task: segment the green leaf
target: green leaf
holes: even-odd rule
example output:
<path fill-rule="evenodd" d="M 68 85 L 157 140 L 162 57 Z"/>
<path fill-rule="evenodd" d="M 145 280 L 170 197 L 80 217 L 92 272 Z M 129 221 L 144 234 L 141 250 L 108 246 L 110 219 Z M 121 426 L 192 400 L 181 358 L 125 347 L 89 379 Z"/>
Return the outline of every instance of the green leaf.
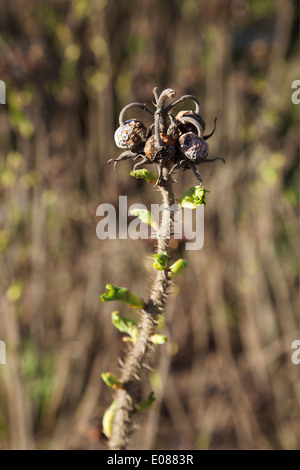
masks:
<path fill-rule="evenodd" d="M 159 334 L 155 334 L 151 336 L 150 339 L 151 342 L 157 345 L 161 345 L 165 343 L 167 341 L 167 337 Z"/>
<path fill-rule="evenodd" d="M 157 315 L 158 329 L 160 328 L 163 328 L 166 324 L 165 316 L 162 314 L 159 314 Z"/>
<path fill-rule="evenodd" d="M 174 262 L 170 268 L 170 274 L 169 276 L 171 279 L 180 274 L 184 271 L 188 264 L 186 260 L 182 259 L 180 259 L 175 262 Z"/>
<path fill-rule="evenodd" d="M 117 408 L 117 400 L 114 400 L 110 406 L 105 412 L 103 416 L 102 423 L 102 427 L 103 427 L 102 431 L 108 439 L 111 437 L 113 426 L 113 422 L 115 417 L 115 413 Z"/>
<path fill-rule="evenodd" d="M 100 298 L 103 302 L 116 301 L 114 300 L 120 301 L 134 308 L 144 308 L 144 301 L 133 292 L 124 287 L 120 287 L 107 284 L 105 288 L 109 291 L 107 293 L 103 293 Z"/>
<path fill-rule="evenodd" d="M 201 205 L 206 205 L 206 199 L 205 194 L 210 192 L 211 191 L 207 190 L 202 186 L 195 186 L 186 191 L 180 199 L 180 206 L 183 208 L 187 208 L 194 209 L 200 206 Z"/>
<path fill-rule="evenodd" d="M 148 396 L 147 400 L 144 401 L 140 403 L 136 406 L 137 411 L 143 411 L 149 409 L 153 403 L 154 403 L 156 399 L 153 391 L 152 390 Z"/>
<path fill-rule="evenodd" d="M 123 338 L 124 341 L 131 341 L 135 343 L 139 335 L 139 330 L 138 330 L 136 322 L 135 322 L 129 318 L 121 316 L 118 311 L 114 311 L 113 313 L 112 311 L 112 322 L 113 324 L 120 332 L 128 334 L 131 338 Z"/>
<path fill-rule="evenodd" d="M 114 374 L 110 372 L 105 372 L 107 373 L 102 373 L 101 376 L 105 384 L 111 388 L 116 389 L 121 389 L 125 386 L 122 385 L 124 384 L 120 382 Z"/>
<path fill-rule="evenodd" d="M 157 179 L 157 175 L 154 173 L 148 170 L 144 169 L 137 169 L 139 170 L 131 171 L 130 175 L 138 179 L 144 179 L 148 182 L 153 184 L 156 183 Z"/>
<path fill-rule="evenodd" d="M 131 336 L 124 336 L 123 338 L 122 336 L 122 341 L 124 342 L 128 342 L 135 343 L 136 341 L 135 342 Z"/>
<path fill-rule="evenodd" d="M 145 209 L 134 208 L 136 209 L 130 209 L 130 215 L 136 216 L 137 217 L 144 223 L 148 225 L 153 227 L 156 231 L 157 229 L 157 223 L 153 218 L 153 216 L 151 212 Z"/>
<path fill-rule="evenodd" d="M 163 253 L 154 255 L 154 262 L 153 267 L 158 270 L 163 270 L 167 269 L 168 265 L 168 260 L 167 253 L 165 252 Z"/>

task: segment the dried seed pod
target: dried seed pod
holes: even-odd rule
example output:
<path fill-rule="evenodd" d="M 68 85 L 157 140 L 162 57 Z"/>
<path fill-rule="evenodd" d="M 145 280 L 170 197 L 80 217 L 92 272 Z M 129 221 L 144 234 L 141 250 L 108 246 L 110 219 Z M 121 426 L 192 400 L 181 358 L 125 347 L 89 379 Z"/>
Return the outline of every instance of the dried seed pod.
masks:
<path fill-rule="evenodd" d="M 206 125 L 206 124 L 202 116 L 199 114 L 193 111 L 189 110 L 182 110 L 184 111 L 180 111 L 176 116 L 176 119 L 184 124 L 185 124 L 185 118 L 184 120 L 185 117 L 189 117 L 193 118 L 199 122 L 204 132 Z M 186 123 L 188 126 L 189 124 L 190 123 Z"/>
<path fill-rule="evenodd" d="M 183 155 L 188 159 L 196 163 L 202 160 L 206 159 L 207 155 L 208 155 L 209 147 L 208 143 L 194 133 L 193 132 L 189 132 L 184 134 L 179 138 L 180 150 Z"/>
<path fill-rule="evenodd" d="M 160 161 L 174 155 L 176 152 L 174 141 L 171 137 L 164 133 L 160 133 L 160 136 L 164 145 L 163 146 L 159 146 L 156 141 L 155 135 L 151 136 L 147 141 L 144 148 L 144 152 L 147 158 L 152 162 L 156 161 Z"/>
<path fill-rule="evenodd" d="M 157 155 L 159 148 L 156 142 L 155 136 L 154 135 L 150 137 L 147 140 L 144 148 L 144 152 L 146 156 L 150 161 L 154 161 Z"/>
<path fill-rule="evenodd" d="M 116 145 L 120 148 L 134 150 L 138 150 L 146 140 L 147 132 L 146 128 L 142 122 L 135 119 L 130 119 L 125 122 L 125 124 L 119 127 L 115 132 L 114 137 Z"/>

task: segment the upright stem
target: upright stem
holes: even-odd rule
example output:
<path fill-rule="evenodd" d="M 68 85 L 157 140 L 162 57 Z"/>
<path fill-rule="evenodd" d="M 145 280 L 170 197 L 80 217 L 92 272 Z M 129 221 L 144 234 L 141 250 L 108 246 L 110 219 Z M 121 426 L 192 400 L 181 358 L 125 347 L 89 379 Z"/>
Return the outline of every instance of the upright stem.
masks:
<path fill-rule="evenodd" d="M 141 320 L 139 325 L 140 333 L 138 340 L 126 356 L 122 369 L 120 379 L 124 385 L 123 389 L 118 391 L 116 397 L 117 405 L 110 445 L 111 449 L 126 449 L 128 445 L 129 437 L 133 430 L 133 417 L 137 404 L 140 400 L 140 395 L 139 374 L 143 366 L 147 354 L 151 347 L 150 337 L 153 335 L 157 327 L 157 316 L 163 309 L 167 300 L 168 288 L 170 284 L 167 271 L 157 270 L 153 284 L 149 300 L 145 308 L 141 312 Z M 169 257 L 169 238 L 168 233 L 172 232 L 174 219 L 173 214 L 170 209 L 174 202 L 174 195 L 172 185 L 172 178 L 168 174 L 168 169 L 164 168 L 161 186 L 159 186 L 162 196 L 164 208 L 161 226 L 158 236 L 158 240 L 157 253 L 161 253 L 166 252 Z"/>

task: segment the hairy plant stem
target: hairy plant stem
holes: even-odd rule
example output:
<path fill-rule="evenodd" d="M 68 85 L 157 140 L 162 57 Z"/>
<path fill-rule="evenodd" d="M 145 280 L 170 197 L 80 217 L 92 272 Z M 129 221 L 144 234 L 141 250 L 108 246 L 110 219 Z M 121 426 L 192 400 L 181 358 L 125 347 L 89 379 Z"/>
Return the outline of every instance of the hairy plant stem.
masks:
<path fill-rule="evenodd" d="M 140 393 L 139 374 L 142 368 L 148 352 L 152 349 L 150 338 L 154 333 L 157 327 L 157 315 L 162 312 L 166 303 L 170 281 L 168 275 L 168 271 L 156 270 L 149 301 L 141 312 L 141 320 L 139 325 L 140 333 L 138 340 L 127 354 L 121 372 L 120 380 L 124 384 L 124 388 L 117 391 L 116 397 L 117 405 L 112 434 L 110 441 L 110 448 L 118 450 L 126 449 L 129 443 L 129 437 L 133 430 L 133 416 L 136 410 L 136 406 L 140 400 Z M 161 225 L 158 236 L 157 253 L 161 254 L 166 252 L 169 258 L 169 241 L 173 228 L 173 213 L 169 208 L 175 203 L 171 177 L 168 173 L 169 169 L 164 167 L 162 182 L 158 188 L 161 192 L 164 206 Z"/>

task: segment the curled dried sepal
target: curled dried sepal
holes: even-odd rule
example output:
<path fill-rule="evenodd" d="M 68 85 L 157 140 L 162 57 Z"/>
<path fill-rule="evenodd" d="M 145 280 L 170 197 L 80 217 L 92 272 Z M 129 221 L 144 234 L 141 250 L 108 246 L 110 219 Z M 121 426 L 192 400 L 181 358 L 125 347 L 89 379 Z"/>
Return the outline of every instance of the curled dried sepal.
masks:
<path fill-rule="evenodd" d="M 121 111 L 119 117 L 119 122 L 120 126 L 126 125 L 125 124 L 126 122 L 125 118 L 125 114 L 130 110 L 134 108 L 138 108 L 143 110 L 150 114 L 152 117 L 154 113 L 152 110 L 148 108 L 145 104 L 137 102 L 136 102 L 126 105 Z"/>
<path fill-rule="evenodd" d="M 110 406 L 105 412 L 103 416 L 102 423 L 102 431 L 108 439 L 110 439 L 112 432 L 116 409 L 117 409 L 117 400 L 114 400 Z"/>
<path fill-rule="evenodd" d="M 156 183 L 157 179 L 157 175 L 154 173 L 148 170 L 144 169 L 139 169 L 130 172 L 130 175 L 138 179 L 144 179 L 148 182 L 153 184 Z"/>
<path fill-rule="evenodd" d="M 168 259 L 167 254 L 166 252 L 162 252 L 164 253 L 154 255 L 154 261 L 153 268 L 157 270 L 164 270 L 168 268 Z"/>
<path fill-rule="evenodd" d="M 170 270 L 170 274 L 169 276 L 171 279 L 180 274 L 184 271 L 188 264 L 186 260 L 184 259 L 179 259 L 171 265 Z"/>
<path fill-rule="evenodd" d="M 160 345 L 164 344 L 167 340 L 167 337 L 159 334 L 155 334 L 151 336 L 150 339 L 151 342 L 156 345 Z"/>
<path fill-rule="evenodd" d="M 203 204 L 204 205 L 206 205 L 206 198 L 205 194 L 210 192 L 211 191 L 207 190 L 202 186 L 195 186 L 186 191 L 180 199 L 180 206 L 183 208 L 187 208 L 194 209 L 198 207 Z"/>
<path fill-rule="evenodd" d="M 153 227 L 156 231 L 158 227 L 157 225 L 157 222 L 155 221 L 151 212 L 145 209 L 134 208 L 136 209 L 130 209 L 130 215 L 136 216 L 137 217 L 144 223 L 148 225 Z"/>
<path fill-rule="evenodd" d="M 176 95 L 176 91 L 170 88 L 166 88 L 168 89 L 163 90 L 159 97 L 158 96 L 157 109 L 160 110 L 164 107 L 164 104 L 167 98 L 174 98 Z"/>
<path fill-rule="evenodd" d="M 135 343 L 139 335 L 139 330 L 138 330 L 136 322 L 135 322 L 131 319 L 120 315 L 118 311 L 114 311 L 113 313 L 112 311 L 112 322 L 113 324 L 120 332 L 125 333 L 129 335 L 129 337 L 126 337 L 122 339 L 125 341 L 131 341 Z"/>
<path fill-rule="evenodd" d="M 105 288 L 109 291 L 107 293 L 103 293 L 100 298 L 103 302 L 116 301 L 120 301 L 128 305 L 133 308 L 144 308 L 144 301 L 133 292 L 124 287 L 120 287 L 107 284 Z"/>
<path fill-rule="evenodd" d="M 143 411 L 149 409 L 155 401 L 156 400 L 155 395 L 153 391 L 152 390 L 148 396 L 147 400 L 144 401 L 140 403 L 136 406 L 137 411 Z"/>
<path fill-rule="evenodd" d="M 191 117 L 198 121 L 198 124 L 199 122 L 201 126 L 203 131 L 205 130 L 206 124 L 203 118 L 200 114 L 195 113 L 194 111 L 188 110 L 185 110 L 181 111 L 177 114 L 175 119 L 180 121 L 184 123 L 189 122 L 191 123 L 192 122 L 186 119 Z"/>
<path fill-rule="evenodd" d="M 189 100 L 193 101 L 195 105 L 195 112 L 196 114 L 200 114 L 200 104 L 198 100 L 195 96 L 191 95 L 184 95 L 179 98 L 166 107 L 165 111 L 167 112 L 171 112 L 174 107 L 175 107 L 184 101 Z"/>
<path fill-rule="evenodd" d="M 112 373 L 111 372 L 107 372 L 101 374 L 102 379 L 107 386 L 114 389 L 122 389 L 124 388 L 124 384 L 118 380 L 116 376 Z"/>

